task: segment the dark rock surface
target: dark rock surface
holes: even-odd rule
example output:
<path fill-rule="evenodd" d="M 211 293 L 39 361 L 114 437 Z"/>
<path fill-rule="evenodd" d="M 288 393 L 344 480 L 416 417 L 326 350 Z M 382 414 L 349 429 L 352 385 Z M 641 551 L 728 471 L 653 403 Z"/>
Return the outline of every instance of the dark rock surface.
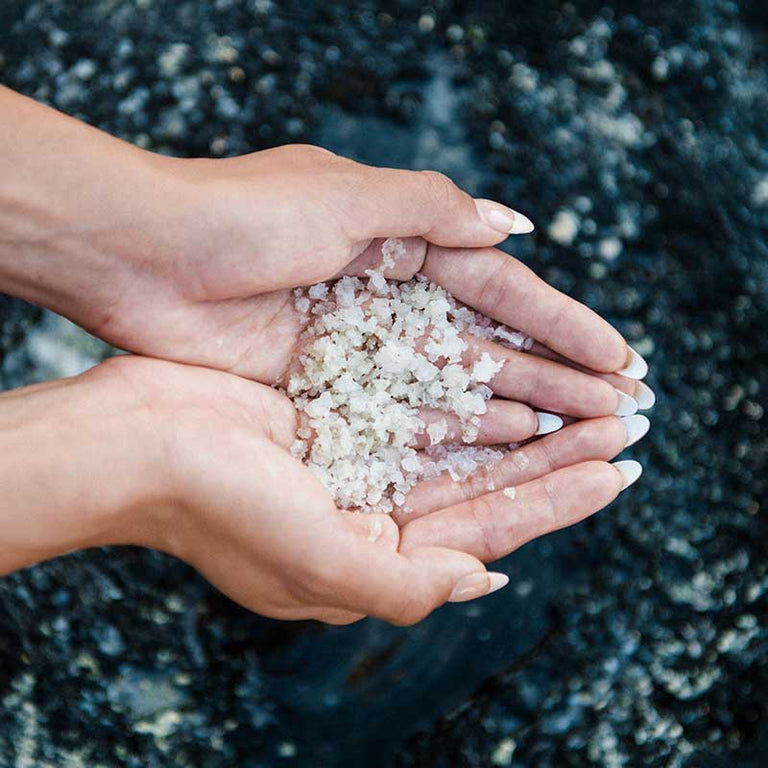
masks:
<path fill-rule="evenodd" d="M 0 765 L 170 766 L 364 765 L 433 766 L 762 766 L 768 753 L 768 671 L 766 493 L 768 345 L 768 91 L 765 11 L 758 2 L 623 3 L 614 10 L 602 3 L 377 3 L 159 0 L 7 1 L 0 6 L 0 81 L 148 148 L 178 154 L 233 154 L 289 141 L 312 140 L 370 162 L 439 168 L 472 191 L 513 203 L 540 224 L 535 236 L 509 245 L 545 277 L 614 321 L 652 363 L 650 382 L 659 396 L 650 434 L 633 452 L 647 467 L 641 482 L 607 511 L 578 527 L 529 545 L 501 563 L 513 585 L 475 606 L 450 606 L 414 629 L 394 629 L 373 621 L 342 629 L 265 621 L 232 605 L 183 565 L 155 553 L 126 549 L 77 554 L 5 578 L 0 586 Z M 5 387 L 35 378 L 34 362 L 19 339 L 38 315 L 17 303 L 2 306 Z"/>

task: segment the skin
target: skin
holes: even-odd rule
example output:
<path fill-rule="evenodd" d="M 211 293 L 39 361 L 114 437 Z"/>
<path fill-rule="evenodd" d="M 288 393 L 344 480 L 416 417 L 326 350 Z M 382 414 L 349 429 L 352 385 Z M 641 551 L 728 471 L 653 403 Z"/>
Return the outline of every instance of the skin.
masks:
<path fill-rule="evenodd" d="M 517 260 L 492 247 L 507 236 L 483 223 L 474 201 L 441 174 L 367 167 L 316 147 L 294 145 L 223 160 L 178 160 L 148 153 L 0 87 L 0 283 L 9 292 L 59 312 L 114 345 L 132 352 L 229 371 L 270 385 L 282 381 L 294 355 L 301 326 L 290 289 L 345 274 L 359 274 L 380 262 L 383 235 L 405 238 L 407 254 L 388 275 L 403 280 L 420 271 L 468 305 L 531 336 L 574 363 L 605 374 L 618 370 L 627 362 L 628 348 L 620 334 L 592 311 L 547 285 Z M 576 376 L 568 366 L 534 356 L 510 355 L 521 358 L 523 389 L 509 391 L 511 397 L 531 395 L 539 378 L 562 400 L 563 411 L 576 416 L 610 415 L 618 403 L 614 389 L 595 376 Z M 492 345 L 495 355 L 507 356 L 503 347 Z"/>
<path fill-rule="evenodd" d="M 5 544 L 0 556 L 0 574 L 76 549 L 113 544 L 134 544 L 163 550 L 190 563 L 223 592 L 252 611 L 280 619 L 316 619 L 331 623 L 349 623 L 369 614 L 397 624 L 413 624 L 450 599 L 465 578 L 473 588 L 463 599 L 484 595 L 491 587 L 483 563 L 503 556 L 530 539 L 577 521 L 608 503 L 620 492 L 621 476 L 607 461 L 623 448 L 625 437 L 621 421 L 614 417 L 577 423 L 526 448 L 531 459 L 522 474 L 511 465 L 495 469 L 495 479 L 519 483 L 518 497 L 511 501 L 499 492 L 487 493 L 483 483 L 424 483 L 414 489 L 408 501 L 419 509 L 393 516 L 342 513 L 313 474 L 289 454 L 298 422 L 291 403 L 276 390 L 224 372 L 138 357 L 116 357 L 75 378 L 15 390 L 0 396 L 0 443 L 5 460 L 0 468 L 0 492 L 4 500 L 0 524 Z"/>
<path fill-rule="evenodd" d="M 623 427 L 611 414 L 619 401 L 614 386 L 631 393 L 635 384 L 614 373 L 628 361 L 628 347 L 619 333 L 592 311 L 545 284 L 524 265 L 495 248 L 508 235 L 488 213 L 506 208 L 473 199 L 440 174 L 368 167 L 311 146 L 289 146 L 224 160 L 165 158 L 139 149 L 0 87 L 0 289 L 64 315 L 117 347 L 158 360 L 121 357 L 75 379 L 2 395 L 0 416 L 16 427 L 5 435 L 3 492 L 10 500 L 1 517 L 3 572 L 79 547 L 111 543 L 141 544 L 165 550 L 190 562 L 226 593 L 254 611 L 281 618 L 315 618 L 340 623 L 370 614 L 397 623 L 413 623 L 453 596 L 468 599 L 486 594 L 492 586 L 482 562 L 501 556 L 528 539 L 582 518 L 612 500 L 622 483 L 618 472 L 604 462 L 624 447 Z M 487 351 L 506 364 L 491 384 L 495 395 L 483 420 L 481 443 L 520 441 L 535 433 L 535 408 L 589 420 L 562 430 L 578 449 L 561 452 L 570 462 L 519 480 L 527 523 L 510 527 L 510 499 L 477 486 L 415 488 L 409 501 L 414 517 L 382 518 L 376 541 L 368 541 L 375 519 L 340 514 L 317 479 L 287 453 L 297 421 L 290 403 L 269 385 L 282 384 L 298 353 L 302 322 L 293 305 L 293 288 L 378 266 L 384 237 L 402 237 L 407 252 L 387 276 L 405 280 L 419 271 L 469 306 L 536 338 L 543 354 L 525 354 L 471 338 L 467 361 Z M 56 503 L 41 503 L 42 487 Z"/>

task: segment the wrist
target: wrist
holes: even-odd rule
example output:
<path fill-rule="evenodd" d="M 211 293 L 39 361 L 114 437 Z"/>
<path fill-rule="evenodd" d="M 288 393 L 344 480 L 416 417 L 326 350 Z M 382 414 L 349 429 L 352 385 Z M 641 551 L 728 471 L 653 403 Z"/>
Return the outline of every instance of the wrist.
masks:
<path fill-rule="evenodd" d="M 0 574 L 77 549 L 114 544 L 135 544 L 153 546 L 162 533 L 160 521 L 166 502 L 161 474 L 161 450 L 140 405 L 119 397 L 119 392 L 95 370 L 74 379 L 48 383 L 5 393 L 0 398 L 0 487 L 4 505 L 0 511 Z"/>
<path fill-rule="evenodd" d="M 177 186 L 171 169 L 174 161 L 140 149 L 31 100 L 0 88 L 0 111 L 10 118 L 5 123 L 0 118 L 0 289 L 67 316 L 94 331 L 110 317 L 143 266 L 163 250 L 156 239 L 171 236 L 162 210 L 175 202 Z"/>

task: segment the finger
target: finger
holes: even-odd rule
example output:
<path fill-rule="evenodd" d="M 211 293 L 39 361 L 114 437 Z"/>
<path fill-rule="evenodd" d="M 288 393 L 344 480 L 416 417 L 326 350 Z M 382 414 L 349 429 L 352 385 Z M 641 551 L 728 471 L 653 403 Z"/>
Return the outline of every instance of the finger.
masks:
<path fill-rule="evenodd" d="M 366 617 L 362 614 L 336 609 L 323 607 L 319 608 L 302 606 L 301 607 L 281 608 L 274 609 L 274 617 L 286 621 L 300 621 L 311 620 L 339 626 L 351 624 Z"/>
<path fill-rule="evenodd" d="M 574 423 L 553 434 L 547 436 L 507 453 L 501 461 L 477 471 L 463 481 L 455 481 L 447 474 L 419 482 L 408 494 L 404 507 L 394 511 L 392 516 L 397 524 L 403 526 L 424 515 L 508 486 L 516 486 L 544 476 L 559 469 L 592 460 L 609 461 L 645 434 L 650 426 L 648 420 L 642 416 L 619 418 L 611 416 Z"/>
<path fill-rule="evenodd" d="M 611 502 L 628 483 L 638 479 L 640 465 L 635 462 L 619 462 L 635 469 L 628 478 L 618 467 L 604 462 L 594 461 L 571 466 L 506 491 L 500 490 L 457 505 L 409 523 L 401 530 L 401 549 L 406 552 L 412 547 L 439 546 L 455 548 L 473 555 L 484 562 L 490 562 L 506 555 L 533 539 L 579 522 Z"/>
<path fill-rule="evenodd" d="M 333 535 L 322 535 L 324 546 L 309 550 L 306 554 L 304 578 L 308 599 L 318 606 L 376 617 L 397 625 L 409 625 L 418 622 L 449 599 L 455 599 L 454 590 L 461 590 L 467 579 L 474 584 L 476 597 L 488 593 L 494 586 L 495 579 L 477 559 L 464 553 L 441 548 L 412 548 L 406 556 L 397 551 L 367 540 L 340 515 L 335 518 Z"/>
<path fill-rule="evenodd" d="M 618 373 L 598 373 L 576 363 L 535 341 L 530 350 L 530 353 L 559 363 L 600 378 L 631 397 L 636 401 L 639 410 L 645 410 L 651 408 L 655 403 L 656 397 L 654 391 L 643 381 L 632 379 Z"/>
<path fill-rule="evenodd" d="M 524 441 L 537 434 L 552 432 L 561 427 L 563 423 L 562 419 L 552 414 L 537 413 L 524 404 L 494 398 L 486 402 L 487 412 L 477 417 L 477 437 L 470 442 L 475 445 L 493 445 Z M 416 448 L 424 448 L 433 444 L 456 443 L 465 442 L 467 424 L 454 414 L 432 409 L 420 409 L 419 416 L 425 425 L 425 429 L 416 435 Z"/>
<path fill-rule="evenodd" d="M 411 279 L 420 270 L 426 256 L 428 242 L 421 237 L 404 237 L 402 238 L 377 238 L 364 242 L 359 255 L 350 262 L 336 277 L 344 275 L 360 277 L 366 277 L 369 270 L 375 270 L 384 267 L 382 275 L 392 280 L 405 281 Z"/>
<path fill-rule="evenodd" d="M 341 514 L 355 531 L 366 541 L 385 547 L 391 551 L 395 551 L 399 544 L 399 529 L 389 514 L 367 513 L 342 510 Z"/>
<path fill-rule="evenodd" d="M 620 395 L 608 382 L 544 358 L 510 349 L 492 341 L 466 334 L 462 336 L 468 345 L 465 354 L 465 364 L 471 364 L 487 352 L 494 361 L 505 361 L 503 367 L 488 384 L 496 395 L 504 398 L 526 403 L 541 409 L 583 418 L 590 418 L 614 414 L 618 411 L 624 415 L 636 410 L 634 402 L 626 403 L 630 398 Z"/>
<path fill-rule="evenodd" d="M 500 204 L 485 200 L 475 200 L 444 175 L 433 171 L 414 171 L 371 167 L 357 164 L 354 169 L 354 180 L 350 183 L 346 180 L 340 192 L 344 199 L 338 208 L 346 212 L 346 231 L 354 241 L 383 237 L 402 237 L 421 236 L 433 243 L 444 246 L 478 247 L 496 244 L 504 240 L 510 234 L 522 234 L 532 231 L 533 225 L 524 215 Z"/>
<path fill-rule="evenodd" d="M 338 626 L 346 626 L 357 622 L 365 618 L 364 614 L 325 609 L 315 612 L 317 613 L 310 618 L 323 623 Z"/>
<path fill-rule="evenodd" d="M 590 309 L 548 285 L 520 262 L 497 249 L 487 248 L 471 250 L 431 246 L 428 251 L 422 271 L 427 278 L 440 285 L 462 302 L 502 323 L 521 331 L 579 364 L 600 372 L 618 372 L 632 362 L 631 374 L 633 378 L 642 378 L 637 356 L 617 331 Z"/>

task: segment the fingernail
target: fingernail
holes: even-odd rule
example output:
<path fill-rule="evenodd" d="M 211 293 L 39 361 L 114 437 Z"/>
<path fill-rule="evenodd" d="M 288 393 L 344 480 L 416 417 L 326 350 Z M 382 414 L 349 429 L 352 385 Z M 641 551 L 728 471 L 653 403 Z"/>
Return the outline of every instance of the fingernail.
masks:
<path fill-rule="evenodd" d="M 647 363 L 635 350 L 628 346 L 628 353 L 627 362 L 624 367 L 616 372 L 629 378 L 634 379 L 642 379 L 647 375 L 648 369 Z"/>
<path fill-rule="evenodd" d="M 450 602 L 463 602 L 471 600 L 487 595 L 504 587 L 509 581 L 509 577 L 505 574 L 498 572 L 476 572 L 462 577 L 456 584 L 448 600 Z"/>
<path fill-rule="evenodd" d="M 534 231 L 534 225 L 526 216 L 514 210 L 493 201 L 478 198 L 475 202 L 478 214 L 485 224 L 494 229 L 505 234 L 526 234 Z"/>
<path fill-rule="evenodd" d="M 624 425 L 626 432 L 626 439 L 625 448 L 631 446 L 639 440 L 648 432 L 650 425 L 649 419 L 643 415 L 636 414 L 624 417 L 621 420 Z"/>
<path fill-rule="evenodd" d="M 654 391 L 646 384 L 642 381 L 637 381 L 636 383 L 634 397 L 637 402 L 639 410 L 644 410 L 652 408 L 656 401 L 656 397 Z"/>
<path fill-rule="evenodd" d="M 639 462 L 632 460 L 624 460 L 615 462 L 611 465 L 618 470 L 622 477 L 622 491 L 634 483 L 640 476 L 643 470 L 642 466 Z"/>
<path fill-rule="evenodd" d="M 563 425 L 563 419 L 556 415 L 537 411 L 535 412 L 538 422 L 538 428 L 534 435 L 542 435 L 551 433 L 560 429 Z"/>
<path fill-rule="evenodd" d="M 618 405 L 613 415 L 622 416 L 628 416 L 637 412 L 638 408 L 637 402 L 631 397 L 625 393 L 617 389 L 615 390 L 619 399 Z"/>

